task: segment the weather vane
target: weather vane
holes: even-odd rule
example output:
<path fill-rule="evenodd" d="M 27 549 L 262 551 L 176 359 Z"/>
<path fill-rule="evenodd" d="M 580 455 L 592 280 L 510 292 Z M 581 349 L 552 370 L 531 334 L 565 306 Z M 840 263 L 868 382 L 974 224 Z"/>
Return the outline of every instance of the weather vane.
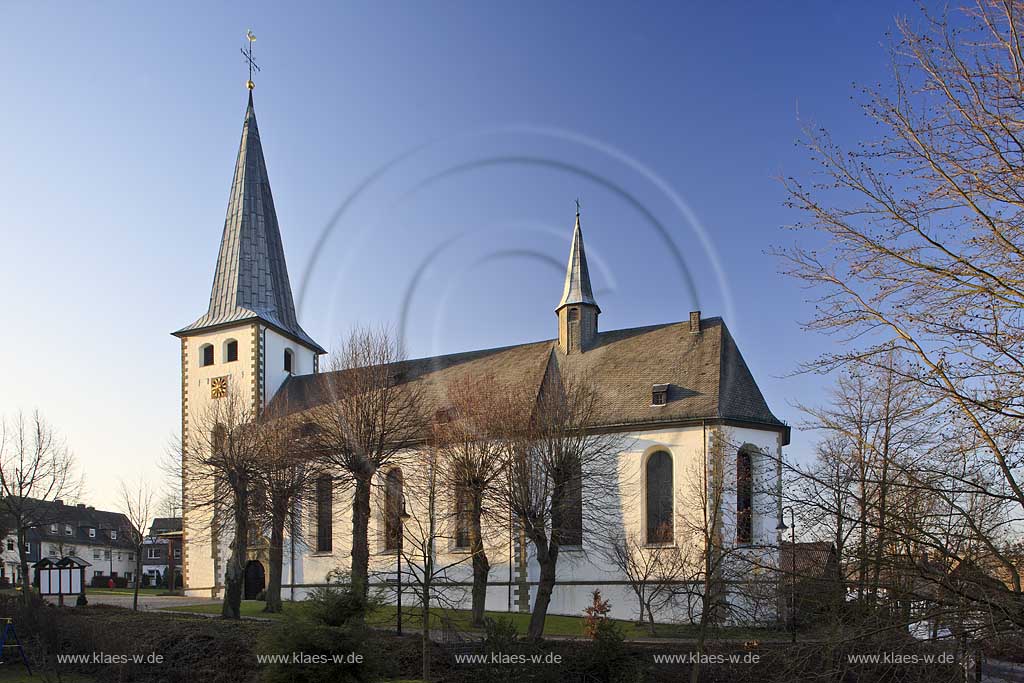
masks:
<path fill-rule="evenodd" d="M 254 69 L 258 72 L 260 71 L 260 67 L 254 62 L 252 55 L 252 46 L 256 39 L 255 35 L 250 28 L 245 35 L 248 41 L 247 49 L 242 47 L 241 51 L 249 66 L 249 78 L 247 82 L 247 88 L 250 90 L 254 89 L 253 74 Z"/>

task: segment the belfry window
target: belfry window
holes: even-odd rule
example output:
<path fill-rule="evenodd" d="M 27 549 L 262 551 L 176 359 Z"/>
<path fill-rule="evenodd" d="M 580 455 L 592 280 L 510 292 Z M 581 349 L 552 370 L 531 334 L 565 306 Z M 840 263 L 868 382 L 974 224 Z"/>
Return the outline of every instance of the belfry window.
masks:
<path fill-rule="evenodd" d="M 674 539 L 673 520 L 673 465 L 671 455 L 665 451 L 657 451 L 648 458 L 645 468 L 646 508 L 647 543 L 652 544 L 672 543 Z"/>
<path fill-rule="evenodd" d="M 225 362 L 233 362 L 238 360 L 238 342 L 235 340 L 229 340 L 225 346 Z"/>
<path fill-rule="evenodd" d="M 284 349 L 284 371 L 288 373 L 293 373 L 293 355 L 291 349 Z"/>
<path fill-rule="evenodd" d="M 214 364 L 214 348 L 212 344 L 206 344 L 201 347 L 201 366 L 208 366 Z"/>

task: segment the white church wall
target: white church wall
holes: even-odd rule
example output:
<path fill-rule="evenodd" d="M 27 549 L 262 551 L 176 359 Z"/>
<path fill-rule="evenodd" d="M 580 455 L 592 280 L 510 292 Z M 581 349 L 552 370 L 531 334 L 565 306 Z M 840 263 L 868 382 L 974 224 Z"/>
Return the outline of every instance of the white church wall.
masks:
<path fill-rule="evenodd" d="M 280 334 L 274 330 L 265 326 L 261 326 L 264 342 L 264 370 L 265 396 L 268 401 L 275 395 L 289 375 L 284 368 L 284 353 L 286 349 L 291 350 L 293 363 L 291 375 L 308 375 L 314 372 L 315 355 L 313 351 Z"/>

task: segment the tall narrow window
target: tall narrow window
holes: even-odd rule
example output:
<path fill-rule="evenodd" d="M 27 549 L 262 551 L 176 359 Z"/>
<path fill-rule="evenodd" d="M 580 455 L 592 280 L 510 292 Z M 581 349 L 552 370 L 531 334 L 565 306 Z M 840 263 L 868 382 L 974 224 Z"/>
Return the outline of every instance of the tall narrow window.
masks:
<path fill-rule="evenodd" d="M 456 505 L 455 516 L 456 522 L 455 547 L 461 549 L 468 549 L 470 544 L 471 502 L 468 490 L 464 487 L 459 487 L 456 494 Z"/>
<path fill-rule="evenodd" d="M 736 543 L 741 544 L 750 544 L 753 538 L 752 509 L 753 488 L 752 473 L 752 459 L 750 451 L 745 448 L 738 451 L 736 477 L 737 489 L 736 500 L 737 520 Z"/>
<path fill-rule="evenodd" d="M 331 476 L 323 475 L 316 480 L 316 552 L 331 552 L 333 537 L 333 490 Z"/>
<path fill-rule="evenodd" d="M 213 345 L 207 344 L 201 347 L 201 366 L 208 366 L 214 364 L 214 350 Z"/>
<path fill-rule="evenodd" d="M 233 362 L 238 360 L 238 342 L 235 340 L 229 340 L 225 346 L 225 362 Z"/>
<path fill-rule="evenodd" d="M 560 510 L 553 511 L 552 522 L 558 524 L 561 531 L 559 541 L 561 545 L 570 546 L 582 546 L 583 526 L 582 473 L 580 464 L 577 462 L 570 466 L 570 476 L 566 478 L 564 500 Z"/>
<path fill-rule="evenodd" d="M 673 465 L 671 455 L 665 451 L 657 451 L 647 459 L 645 475 L 646 492 L 647 542 L 652 544 L 673 542 L 674 537 L 673 518 Z"/>
<path fill-rule="evenodd" d="M 288 373 L 292 373 L 293 369 L 293 355 L 291 349 L 284 349 L 284 371 Z"/>
<path fill-rule="evenodd" d="M 404 505 L 402 473 L 399 468 L 394 468 L 388 472 L 386 479 L 385 504 L 385 550 L 398 550 L 402 531 L 402 514 Z"/>

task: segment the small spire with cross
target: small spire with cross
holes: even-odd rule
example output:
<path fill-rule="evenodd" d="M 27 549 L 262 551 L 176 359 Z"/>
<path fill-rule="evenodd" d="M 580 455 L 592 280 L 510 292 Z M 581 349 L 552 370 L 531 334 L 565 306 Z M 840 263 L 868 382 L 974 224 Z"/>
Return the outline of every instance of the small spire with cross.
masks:
<path fill-rule="evenodd" d="M 249 68 L 249 78 L 247 82 L 247 87 L 250 91 L 254 89 L 253 74 L 253 70 L 259 72 L 260 68 L 253 59 L 252 54 L 252 46 L 256 39 L 255 35 L 251 29 L 248 29 L 246 35 L 248 43 L 247 49 L 242 47 L 241 52 L 247 61 Z"/>
<path fill-rule="evenodd" d="M 575 201 L 576 205 L 576 216 L 579 217 L 580 213 L 580 201 L 578 197 Z"/>

